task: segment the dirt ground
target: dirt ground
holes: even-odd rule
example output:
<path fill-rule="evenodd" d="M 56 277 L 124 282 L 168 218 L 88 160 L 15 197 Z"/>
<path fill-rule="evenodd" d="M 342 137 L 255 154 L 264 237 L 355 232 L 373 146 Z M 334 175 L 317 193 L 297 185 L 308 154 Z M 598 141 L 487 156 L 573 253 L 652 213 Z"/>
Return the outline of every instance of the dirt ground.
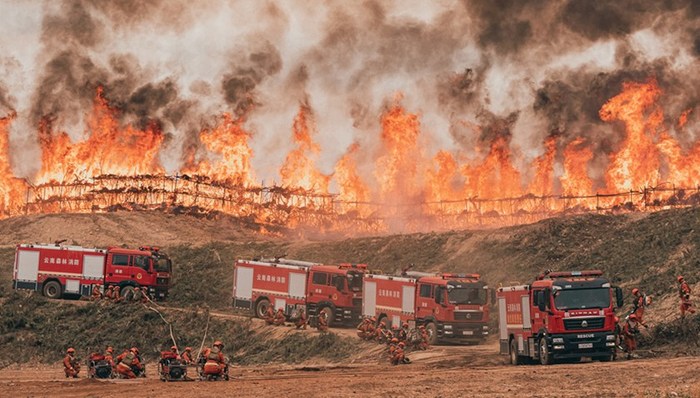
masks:
<path fill-rule="evenodd" d="M 531 365 L 515 367 L 505 364 L 506 358 L 497 354 L 497 344 L 493 342 L 482 346 L 437 346 L 427 351 L 410 354 L 413 364 L 392 367 L 380 360 L 382 354 L 379 347 L 373 347 L 359 354 L 344 366 L 313 363 L 292 366 L 278 365 L 232 368 L 232 380 L 227 382 L 160 382 L 155 374 L 156 364 L 147 364 L 148 378 L 135 380 L 113 380 L 101 381 L 82 378 L 68 380 L 63 377 L 61 365 L 36 367 L 16 366 L 0 370 L 0 396 L 102 397 L 116 395 L 157 397 L 218 395 L 228 396 L 234 392 L 237 397 L 299 396 L 310 397 L 343 397 L 366 396 L 403 397 L 454 397 L 477 396 L 504 397 L 696 397 L 700 396 L 700 377 L 697 373 L 700 358 L 688 357 L 657 359 L 641 359 L 608 363 L 591 362 L 547 366 Z"/>

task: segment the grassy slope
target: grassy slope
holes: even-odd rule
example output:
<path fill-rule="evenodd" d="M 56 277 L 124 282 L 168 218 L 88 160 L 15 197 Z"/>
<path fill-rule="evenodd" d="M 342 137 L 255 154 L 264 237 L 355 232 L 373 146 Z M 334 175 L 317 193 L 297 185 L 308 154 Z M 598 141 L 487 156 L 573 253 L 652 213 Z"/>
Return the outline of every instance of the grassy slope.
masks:
<path fill-rule="evenodd" d="M 324 242 L 289 242 L 268 239 L 251 239 L 250 234 L 223 235 L 200 231 L 198 222 L 193 223 L 191 233 L 185 230 L 167 244 L 162 244 L 169 252 L 175 264 L 175 279 L 170 302 L 178 306 L 206 306 L 219 309 L 230 309 L 233 259 L 286 254 L 291 258 L 323 262 L 346 262 L 367 263 L 386 272 L 394 272 L 410 264 L 417 270 L 437 270 L 481 273 L 492 286 L 518 281 L 524 283 L 545 268 L 564 270 L 568 269 L 601 268 L 617 283 L 625 287 L 640 286 L 649 294 L 672 301 L 675 294 L 675 276 L 682 272 L 692 284 L 700 280 L 700 209 L 684 209 L 641 215 L 588 215 L 547 220 L 531 225 L 483 231 L 463 231 L 361 238 Z M 13 248 L 0 248 L 0 295 L 7 296 L 10 291 Z M 170 214 L 164 223 L 177 223 L 181 229 L 188 219 L 172 221 Z M 670 330 L 659 330 L 660 337 L 683 334 Z M 186 244 L 188 236 L 195 236 L 194 245 Z M 149 221 L 157 224 L 157 216 L 148 215 Z M 202 243 L 208 235 L 210 243 Z M 652 316 L 656 309 L 650 307 Z"/>

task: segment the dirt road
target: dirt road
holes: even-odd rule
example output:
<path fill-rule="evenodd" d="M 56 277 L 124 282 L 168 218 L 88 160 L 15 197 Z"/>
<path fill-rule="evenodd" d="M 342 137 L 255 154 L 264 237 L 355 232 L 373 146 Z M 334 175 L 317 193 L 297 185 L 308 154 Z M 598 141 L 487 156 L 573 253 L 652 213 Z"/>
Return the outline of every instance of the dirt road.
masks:
<path fill-rule="evenodd" d="M 428 351 L 411 354 L 412 365 L 390 366 L 379 360 L 381 353 L 379 346 L 360 353 L 345 366 L 310 363 L 295 366 L 273 365 L 261 367 L 236 367 L 232 369 L 233 380 L 228 382 L 161 382 L 155 377 L 156 364 L 149 364 L 149 379 L 100 381 L 84 379 L 68 380 L 63 377 L 61 365 L 36 367 L 9 367 L 0 371 L 0 396 L 46 396 L 59 397 L 124 395 L 153 397 L 229 395 L 234 393 L 238 397 L 298 396 L 311 397 L 343 397 L 366 396 L 403 397 L 462 397 L 467 396 L 518 397 L 631 397 L 700 396 L 700 377 L 697 373 L 700 358 L 692 357 L 619 361 L 612 363 L 586 363 L 548 366 L 533 365 L 514 367 L 505 364 L 505 358 L 496 354 L 497 348 L 494 343 L 483 346 L 469 347 L 434 347 Z"/>

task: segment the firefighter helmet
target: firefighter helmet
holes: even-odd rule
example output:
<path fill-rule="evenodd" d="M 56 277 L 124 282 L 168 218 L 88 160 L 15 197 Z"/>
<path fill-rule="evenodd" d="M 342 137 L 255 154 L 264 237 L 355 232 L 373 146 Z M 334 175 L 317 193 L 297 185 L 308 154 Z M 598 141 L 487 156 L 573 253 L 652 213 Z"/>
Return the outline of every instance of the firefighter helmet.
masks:
<path fill-rule="evenodd" d="M 637 295 L 639 293 L 639 289 L 637 288 L 633 288 L 632 290 L 632 294 L 635 295 Z"/>
<path fill-rule="evenodd" d="M 217 340 L 217 341 L 214 342 L 213 346 L 223 346 L 223 343 L 222 342 Z"/>
<path fill-rule="evenodd" d="M 177 346 L 173 345 L 172 347 L 171 345 L 171 351 L 177 351 Z"/>
<path fill-rule="evenodd" d="M 398 338 L 392 338 L 391 341 L 391 343 L 397 343 L 399 342 Z"/>
<path fill-rule="evenodd" d="M 684 280 L 684 277 L 680 275 L 677 277 L 677 281 L 680 282 Z"/>
<path fill-rule="evenodd" d="M 137 355 L 139 354 L 139 351 L 137 347 L 133 347 L 129 350 L 132 352 Z"/>
<path fill-rule="evenodd" d="M 187 347 L 186 346 L 185 351 L 190 351 L 193 349 L 191 347 Z"/>
<path fill-rule="evenodd" d="M 636 320 L 637 318 L 636 314 L 631 314 L 630 316 L 629 314 L 629 319 L 632 320 Z"/>
<path fill-rule="evenodd" d="M 75 353 L 75 349 L 71 347 L 67 349 L 67 353 Z"/>
<path fill-rule="evenodd" d="M 404 342 L 400 342 L 398 345 L 400 346 L 398 347 L 404 347 L 405 345 L 405 343 Z"/>
<path fill-rule="evenodd" d="M 409 327 L 408 323 L 404 322 L 402 326 L 403 328 L 407 328 Z"/>
<path fill-rule="evenodd" d="M 106 352 L 113 353 L 113 347 L 111 346 L 107 346 L 106 351 Z"/>

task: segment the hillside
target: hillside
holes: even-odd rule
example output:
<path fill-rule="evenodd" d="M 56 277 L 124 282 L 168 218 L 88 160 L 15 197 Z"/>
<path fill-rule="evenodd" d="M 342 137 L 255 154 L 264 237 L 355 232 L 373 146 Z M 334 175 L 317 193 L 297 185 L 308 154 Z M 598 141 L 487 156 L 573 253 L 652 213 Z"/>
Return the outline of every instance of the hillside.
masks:
<path fill-rule="evenodd" d="M 12 245 L 26 241 L 44 241 L 59 238 L 85 245 L 132 244 L 145 242 L 162 246 L 173 258 L 175 278 L 169 305 L 181 307 L 205 307 L 229 311 L 232 280 L 232 264 L 235 259 L 259 256 L 286 256 L 310 261 L 368 263 L 372 268 L 391 273 L 413 264 L 413 269 L 480 273 L 491 286 L 516 282 L 526 283 L 544 269 L 568 269 L 601 268 L 628 293 L 636 285 L 656 299 L 646 318 L 653 324 L 664 324 L 650 333 L 648 338 L 658 338 L 660 342 L 672 342 L 695 332 L 686 328 L 678 333 L 675 276 L 683 273 L 698 292 L 700 272 L 700 209 L 681 209 L 648 214 L 620 215 L 589 215 L 552 219 L 529 225 L 482 231 L 458 231 L 321 241 L 296 241 L 259 234 L 233 219 L 204 219 L 183 215 L 135 212 L 86 215 L 52 215 L 23 217 L 0 221 L 1 243 L 0 295 L 7 297 L 11 292 L 11 276 L 14 251 Z M 20 305 L 14 298 L 4 306 Z M 2 341 L 7 341 L 12 336 L 5 335 Z M 12 334 L 11 327 L 2 332 Z M 39 327 L 35 333 L 43 333 Z"/>

